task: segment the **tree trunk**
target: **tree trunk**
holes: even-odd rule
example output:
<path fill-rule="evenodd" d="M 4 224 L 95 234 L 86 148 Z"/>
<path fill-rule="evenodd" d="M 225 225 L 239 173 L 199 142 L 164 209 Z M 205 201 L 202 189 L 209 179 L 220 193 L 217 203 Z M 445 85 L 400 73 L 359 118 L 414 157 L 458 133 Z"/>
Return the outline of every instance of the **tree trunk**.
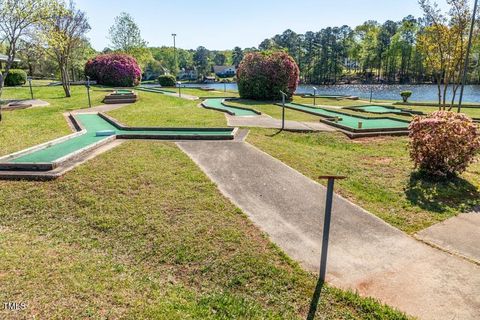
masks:
<path fill-rule="evenodd" d="M 62 84 L 65 94 L 66 97 L 71 97 L 70 83 L 69 78 L 68 69 L 66 65 L 62 65 L 60 68 L 61 74 Z"/>

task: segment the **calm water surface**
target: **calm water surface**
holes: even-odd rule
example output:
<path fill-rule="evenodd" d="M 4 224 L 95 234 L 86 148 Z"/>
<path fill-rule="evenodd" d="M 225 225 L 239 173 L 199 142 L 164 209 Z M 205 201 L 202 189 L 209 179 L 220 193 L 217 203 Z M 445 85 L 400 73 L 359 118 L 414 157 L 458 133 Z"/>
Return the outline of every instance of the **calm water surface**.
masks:
<path fill-rule="evenodd" d="M 415 101 L 436 101 L 438 94 L 436 85 L 337 85 L 333 86 L 315 86 L 318 90 L 317 94 L 340 95 L 349 95 L 358 96 L 364 99 L 369 99 L 371 90 L 373 99 L 388 100 L 401 100 L 399 93 L 403 91 L 412 91 L 413 93 L 410 100 Z M 465 87 L 464 102 L 480 102 L 480 85 L 470 85 Z M 213 84 L 186 84 L 187 87 L 209 87 L 221 91 L 225 89 L 227 90 L 238 91 L 237 83 L 230 83 L 226 84 L 220 83 Z M 313 85 L 300 85 L 295 93 L 301 94 L 306 93 L 313 93 Z M 457 98 L 460 90 L 457 91 Z"/>

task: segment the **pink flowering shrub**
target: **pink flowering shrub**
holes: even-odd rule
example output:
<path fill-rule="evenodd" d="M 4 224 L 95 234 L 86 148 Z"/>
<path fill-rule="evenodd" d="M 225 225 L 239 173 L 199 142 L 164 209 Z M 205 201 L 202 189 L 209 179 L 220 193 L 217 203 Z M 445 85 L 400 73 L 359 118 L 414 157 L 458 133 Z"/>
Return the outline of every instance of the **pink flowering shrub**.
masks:
<path fill-rule="evenodd" d="M 85 66 L 85 74 L 93 80 L 97 80 L 97 83 L 103 85 L 121 87 L 130 87 L 138 85 L 140 83 L 142 72 L 135 58 L 126 54 L 110 53 L 112 54 L 105 54 L 99 55 L 87 62 Z"/>
<path fill-rule="evenodd" d="M 246 55 L 238 67 L 237 74 L 239 94 L 243 98 L 261 100 L 277 100 L 282 98 L 280 91 L 282 91 L 289 95 L 289 99 L 293 95 L 297 87 L 299 79 L 299 69 L 293 58 L 286 53 L 282 52 L 263 52 L 261 53 L 251 53 Z"/>
<path fill-rule="evenodd" d="M 469 164 L 473 161 L 476 154 L 480 148 L 479 130 L 476 124 L 466 115 L 448 111 L 437 111 L 426 117 L 415 117 L 409 126 L 410 134 L 410 155 L 415 164 L 416 168 L 432 176 L 441 177 L 445 177 L 450 176 L 464 172 Z"/>

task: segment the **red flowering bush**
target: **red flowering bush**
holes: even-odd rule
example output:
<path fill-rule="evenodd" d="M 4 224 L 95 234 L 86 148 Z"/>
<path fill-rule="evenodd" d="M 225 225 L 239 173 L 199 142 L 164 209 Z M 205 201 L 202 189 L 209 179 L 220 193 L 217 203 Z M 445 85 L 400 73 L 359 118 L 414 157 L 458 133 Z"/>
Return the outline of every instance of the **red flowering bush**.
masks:
<path fill-rule="evenodd" d="M 468 165 L 473 161 L 476 154 L 480 148 L 479 130 L 476 124 L 466 115 L 448 111 L 437 111 L 426 117 L 415 117 L 409 126 L 410 134 L 410 155 L 417 168 L 430 175 L 438 177 L 445 177 L 454 175 L 465 171 Z"/>
<path fill-rule="evenodd" d="M 261 100 L 277 100 L 282 98 L 280 91 L 283 91 L 291 97 L 294 93 L 297 87 L 299 79 L 299 69 L 293 58 L 286 53 L 282 52 L 263 52 L 261 53 L 251 53 L 246 55 L 240 64 L 237 71 L 237 77 L 239 93 L 242 98 Z"/>
<path fill-rule="evenodd" d="M 138 85 L 140 83 L 142 72 L 135 58 L 126 54 L 110 53 L 112 54 L 105 54 L 99 55 L 87 62 L 85 66 L 85 74 L 92 79 L 97 81 L 98 84 L 120 87 L 130 87 Z"/>

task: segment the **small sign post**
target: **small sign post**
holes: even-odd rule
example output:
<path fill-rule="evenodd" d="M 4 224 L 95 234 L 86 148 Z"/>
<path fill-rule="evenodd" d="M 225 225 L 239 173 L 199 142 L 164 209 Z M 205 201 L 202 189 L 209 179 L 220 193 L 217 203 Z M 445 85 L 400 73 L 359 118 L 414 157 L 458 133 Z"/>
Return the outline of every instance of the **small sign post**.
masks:
<path fill-rule="evenodd" d="M 90 77 L 88 76 L 85 78 L 87 79 L 86 84 L 87 92 L 89 107 L 90 108 L 92 107 L 91 103 L 90 90 Z"/>
<path fill-rule="evenodd" d="M 282 91 L 279 92 L 282 94 L 282 126 L 281 130 L 283 131 L 285 127 L 285 103 L 287 95 L 287 94 Z"/>
<path fill-rule="evenodd" d="M 29 83 L 30 93 L 32 101 L 34 98 L 32 87 L 32 77 L 28 77 L 28 79 L 27 79 Z"/>
<path fill-rule="evenodd" d="M 181 99 L 181 82 L 177 82 L 178 87 L 179 91 L 179 96 Z"/>
<path fill-rule="evenodd" d="M 315 107 L 316 103 L 316 96 L 317 88 L 315 87 L 313 87 L 314 93 L 314 101 L 313 99 L 314 103 L 313 103 Z"/>
<path fill-rule="evenodd" d="M 322 242 L 320 263 L 319 278 L 318 282 L 310 304 L 310 308 L 307 316 L 307 320 L 314 320 L 320 298 L 322 289 L 325 282 L 327 265 L 328 247 L 330 228 L 332 207 L 333 203 L 334 185 L 335 180 L 339 180 L 347 178 L 344 176 L 327 175 L 323 176 L 320 176 L 319 179 L 328 179 L 327 188 L 325 208 L 325 214 L 322 235 Z"/>
<path fill-rule="evenodd" d="M 320 176 L 319 178 L 328 180 L 327 186 L 327 190 L 325 208 L 325 213 L 323 230 L 322 235 L 322 246 L 320 268 L 320 277 L 319 277 L 322 282 L 325 282 L 328 249 L 329 235 L 330 231 L 331 215 L 333 200 L 334 183 L 338 178 L 338 180 L 345 179 L 345 176 L 340 176 L 328 175 L 326 176 Z"/>

